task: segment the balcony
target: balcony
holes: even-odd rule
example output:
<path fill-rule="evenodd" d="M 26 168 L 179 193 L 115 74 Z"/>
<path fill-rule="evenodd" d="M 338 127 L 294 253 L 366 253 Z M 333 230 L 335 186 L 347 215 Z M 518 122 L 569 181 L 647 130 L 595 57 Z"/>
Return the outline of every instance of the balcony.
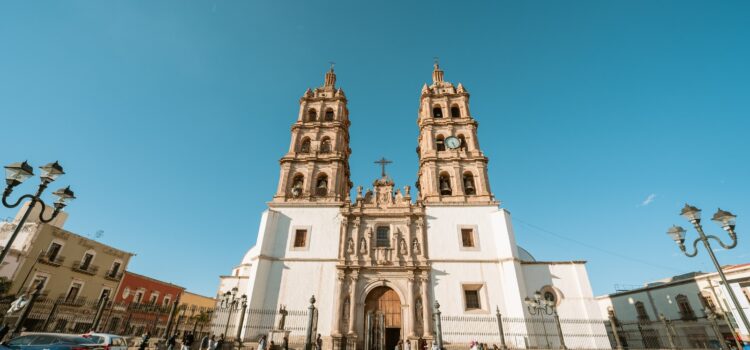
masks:
<path fill-rule="evenodd" d="M 75 261 L 72 267 L 74 271 L 83 273 L 91 275 L 96 275 L 99 269 L 99 267 L 94 265 L 88 264 L 84 264 L 80 261 Z"/>
<path fill-rule="evenodd" d="M 121 272 L 109 270 L 110 271 L 107 271 L 104 277 L 109 280 L 116 281 L 120 281 L 122 278 L 123 277 L 123 273 Z"/>
<path fill-rule="evenodd" d="M 44 264 L 60 267 L 65 260 L 65 257 L 58 255 L 57 255 L 53 257 L 49 256 L 47 252 L 43 250 L 40 254 L 38 261 Z"/>

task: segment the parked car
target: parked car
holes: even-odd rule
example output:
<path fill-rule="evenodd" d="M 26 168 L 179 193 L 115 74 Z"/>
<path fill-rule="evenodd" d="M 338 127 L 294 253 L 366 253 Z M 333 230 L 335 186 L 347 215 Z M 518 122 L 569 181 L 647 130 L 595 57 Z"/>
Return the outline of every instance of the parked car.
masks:
<path fill-rule="evenodd" d="M 118 335 L 105 333 L 98 333 L 93 332 L 81 335 L 82 337 L 93 340 L 97 344 L 104 346 L 104 350 L 127 350 L 128 346 L 127 340 L 123 337 Z"/>
<path fill-rule="evenodd" d="M 45 333 L 25 333 L 2 344 L 6 347 L 15 350 L 105 350 L 101 344 L 95 344 L 92 340 L 75 335 L 67 334 Z"/>

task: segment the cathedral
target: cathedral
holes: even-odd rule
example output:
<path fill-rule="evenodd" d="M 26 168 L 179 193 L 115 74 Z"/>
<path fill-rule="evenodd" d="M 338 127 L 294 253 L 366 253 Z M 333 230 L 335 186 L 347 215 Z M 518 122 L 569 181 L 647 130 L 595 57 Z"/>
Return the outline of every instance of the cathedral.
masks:
<path fill-rule="evenodd" d="M 515 242 L 510 211 L 503 209 L 490 188 L 486 157 L 478 141 L 477 124 L 469 105 L 469 93 L 463 85 L 444 81 L 444 72 L 435 63 L 431 83 L 423 86 L 419 97 L 417 150 L 419 165 L 415 188 L 395 184 L 385 171 L 369 187 L 355 186 L 350 179 L 350 119 L 345 92 L 337 85 L 333 67 L 325 75 L 323 86 L 306 90 L 299 101 L 299 113 L 292 126 L 289 150 L 280 160 L 278 187 L 261 219 L 256 242 L 230 274 L 220 278 L 219 296 L 232 292 L 246 297 L 247 317 L 230 321 L 243 325 L 238 333 L 246 341 L 253 341 L 277 327 L 273 320 L 264 327 L 252 313 L 267 310 L 298 310 L 304 316 L 313 294 L 316 301 L 315 334 L 321 334 L 325 349 L 392 349 L 399 340 L 428 345 L 436 339 L 434 304 L 439 301 L 441 316 L 457 325 L 453 332 L 443 331 L 447 343 L 477 339 L 469 322 L 463 329 L 458 323 L 487 319 L 496 315 L 523 320 L 532 316 L 524 300 L 537 294 L 554 304 L 560 318 L 600 319 L 583 261 L 539 262 Z M 507 340 L 509 347 L 535 347 L 522 335 Z M 602 327 L 604 340 L 593 340 L 586 348 L 610 348 Z M 292 327 L 290 339 L 301 334 Z"/>

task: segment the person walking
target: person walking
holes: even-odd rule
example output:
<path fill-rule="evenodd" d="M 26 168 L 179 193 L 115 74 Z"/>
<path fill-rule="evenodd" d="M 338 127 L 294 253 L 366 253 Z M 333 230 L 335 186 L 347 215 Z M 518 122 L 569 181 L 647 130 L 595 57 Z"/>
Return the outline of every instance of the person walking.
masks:
<path fill-rule="evenodd" d="M 200 350 L 208 350 L 210 345 L 209 341 L 209 337 L 207 334 L 203 336 L 200 343 Z"/>
<path fill-rule="evenodd" d="M 266 346 L 266 337 L 267 336 L 263 335 L 259 338 L 258 345 L 258 350 L 265 350 Z"/>
<path fill-rule="evenodd" d="M 216 342 L 214 333 L 213 335 L 212 333 L 208 340 L 208 350 L 216 350 Z"/>
<path fill-rule="evenodd" d="M 225 342 L 224 335 L 225 334 L 220 334 L 219 338 L 216 342 L 215 348 L 218 350 L 220 350 L 223 348 L 224 340 Z"/>
<path fill-rule="evenodd" d="M 189 332 L 186 337 L 185 341 L 183 345 L 184 350 L 190 350 L 195 340 L 195 337 L 193 333 L 191 332 Z"/>
<path fill-rule="evenodd" d="M 323 343 L 322 338 L 320 333 L 319 334 L 318 332 L 317 337 L 315 341 L 315 344 L 317 348 L 317 350 L 322 350 Z"/>
<path fill-rule="evenodd" d="M 144 350 L 148 347 L 148 343 L 150 339 L 150 332 L 146 332 L 142 337 L 142 340 L 140 345 L 139 346 L 139 350 Z"/>
<path fill-rule="evenodd" d="M 174 334 L 168 338 L 167 343 L 167 350 L 175 350 L 175 348 L 177 335 L 176 333 Z"/>
<path fill-rule="evenodd" d="M 283 338 L 282 347 L 283 350 L 289 350 L 288 344 L 289 346 L 288 338 L 289 337 L 285 335 Z"/>
<path fill-rule="evenodd" d="M 410 340 L 407 339 L 404 346 L 404 350 L 411 350 L 411 345 Z"/>

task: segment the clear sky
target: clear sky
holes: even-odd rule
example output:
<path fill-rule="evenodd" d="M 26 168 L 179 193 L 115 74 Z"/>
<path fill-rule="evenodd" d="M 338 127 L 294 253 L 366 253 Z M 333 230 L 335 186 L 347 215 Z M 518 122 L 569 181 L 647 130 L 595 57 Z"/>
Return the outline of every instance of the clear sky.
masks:
<path fill-rule="evenodd" d="M 633 285 L 689 271 L 713 269 L 704 251 L 692 259 L 684 257 L 664 231 L 673 223 L 689 226 L 678 214 L 685 201 L 702 208 L 708 217 L 720 206 L 738 215 L 739 248 L 716 253 L 723 263 L 750 262 L 750 163 L 750 68 L 750 2 L 744 1 L 391 1 L 25 1 L 0 2 L 0 163 L 27 159 L 36 166 L 58 159 L 69 173 L 58 181 L 72 186 L 79 198 L 70 205 L 67 229 L 87 236 L 103 230 L 103 242 L 137 254 L 129 268 L 211 296 L 217 291 L 218 275 L 229 273 L 255 241 L 260 216 L 277 187 L 278 160 L 288 149 L 290 127 L 297 115 L 298 100 L 306 88 L 321 85 L 329 61 L 335 61 L 338 80 L 350 100 L 352 181 L 367 186 L 380 174 L 373 161 L 384 155 L 395 162 L 387 169 L 398 185 L 414 184 L 417 167 L 417 109 L 421 85 L 430 80 L 433 56 L 439 56 L 447 81 L 462 82 L 471 94 L 472 115 L 479 121 L 480 146 L 490 159 L 489 174 L 494 195 L 513 213 L 517 240 L 539 260 L 586 260 L 595 294 L 611 292 L 614 284 Z M 708 231 L 727 237 L 718 227 L 706 220 Z M 0 217 L 15 215 L 10 209 L 1 208 Z M 32 191 L 37 180 L 17 190 Z"/>

